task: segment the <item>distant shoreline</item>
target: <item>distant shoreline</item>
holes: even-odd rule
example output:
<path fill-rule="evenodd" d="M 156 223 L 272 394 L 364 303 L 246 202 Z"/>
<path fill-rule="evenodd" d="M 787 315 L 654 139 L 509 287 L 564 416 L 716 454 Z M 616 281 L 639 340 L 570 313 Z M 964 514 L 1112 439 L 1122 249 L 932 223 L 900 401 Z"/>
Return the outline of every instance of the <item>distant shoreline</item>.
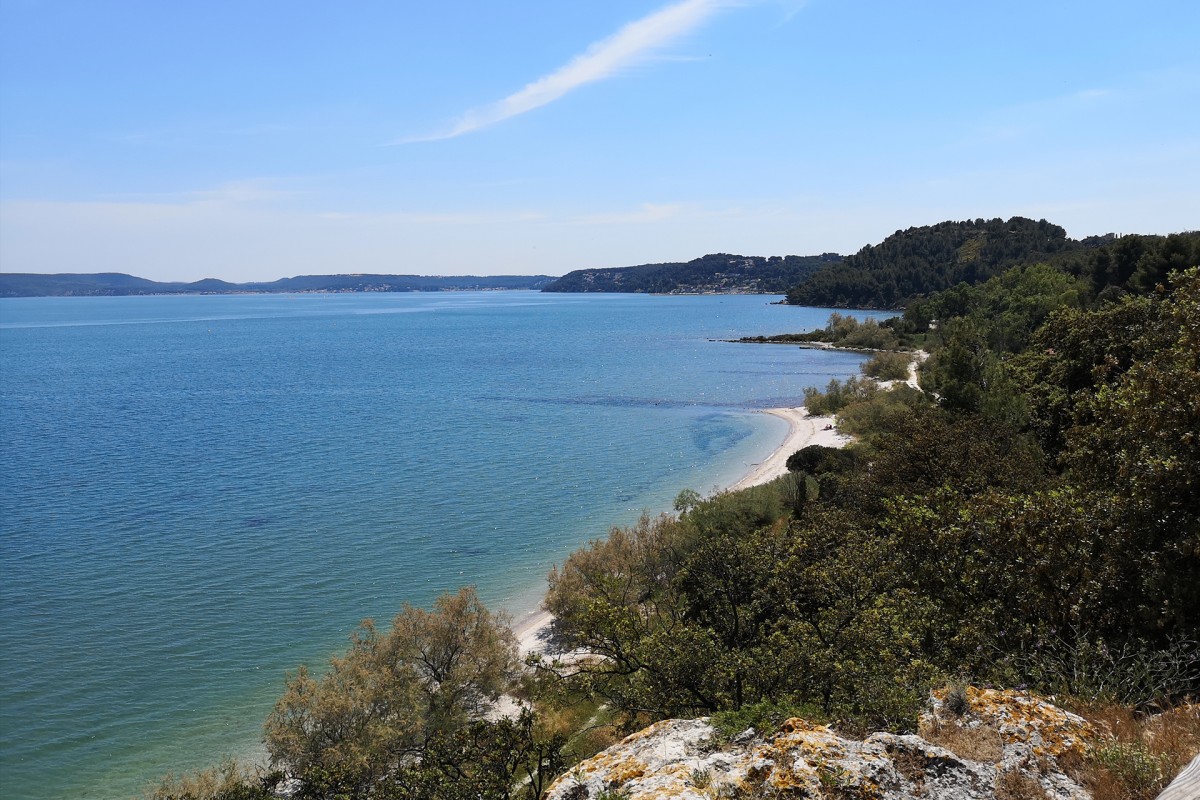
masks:
<path fill-rule="evenodd" d="M 230 282 L 212 278 L 189 282 L 151 280 L 121 273 L 67 273 L 53 274 L 0 272 L 0 298 L 65 297 L 189 296 L 291 294 L 339 294 L 540 290 L 556 279 L 552 276 L 540 275 L 462 276 L 427 276 L 396 274 L 339 274 L 298 276 L 270 281 Z"/>

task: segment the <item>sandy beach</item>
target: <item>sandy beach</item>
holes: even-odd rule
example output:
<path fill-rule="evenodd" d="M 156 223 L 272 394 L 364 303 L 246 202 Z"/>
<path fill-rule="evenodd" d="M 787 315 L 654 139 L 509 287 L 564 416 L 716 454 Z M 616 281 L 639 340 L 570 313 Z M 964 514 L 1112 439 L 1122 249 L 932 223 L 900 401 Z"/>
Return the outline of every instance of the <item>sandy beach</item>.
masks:
<path fill-rule="evenodd" d="M 789 425 L 789 431 L 783 442 L 761 462 L 754 464 L 749 472 L 738 481 L 729 487 L 730 490 L 739 490 L 768 482 L 787 473 L 786 461 L 795 451 L 814 444 L 830 447 L 842 447 L 850 441 L 850 437 L 838 433 L 835 428 L 835 418 L 831 416 L 809 417 L 806 408 L 802 407 L 768 409 L 764 412 L 785 419 Z"/>
<path fill-rule="evenodd" d="M 809 445 L 816 444 L 832 447 L 842 447 L 850 441 L 850 437 L 836 432 L 834 416 L 809 417 L 806 408 L 802 407 L 765 409 L 763 413 L 768 413 L 786 420 L 789 425 L 788 433 L 781 443 L 761 461 L 753 465 L 747 474 L 730 486 L 728 490 L 739 490 L 768 482 L 787 473 L 786 461 L 796 451 Z M 516 622 L 513 627 L 522 656 L 537 651 L 543 651 L 547 648 L 549 628 L 553 621 L 552 615 L 547 611 L 539 610 Z"/>

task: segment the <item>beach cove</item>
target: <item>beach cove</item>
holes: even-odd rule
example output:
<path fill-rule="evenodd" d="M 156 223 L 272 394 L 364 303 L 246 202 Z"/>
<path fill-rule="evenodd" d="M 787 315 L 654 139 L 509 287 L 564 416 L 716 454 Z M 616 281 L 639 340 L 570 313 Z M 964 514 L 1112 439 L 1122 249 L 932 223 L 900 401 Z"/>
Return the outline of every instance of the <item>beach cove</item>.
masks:
<path fill-rule="evenodd" d="M 811 445 L 830 447 L 843 447 L 851 438 L 835 430 L 835 416 L 810 416 L 804 406 L 764 409 L 763 412 L 788 422 L 788 430 L 782 442 L 757 462 L 739 479 L 726 488 L 730 491 L 736 491 L 767 483 L 787 473 L 786 460 L 798 450 Z M 540 609 L 527 614 L 512 626 L 522 656 L 547 648 L 547 637 L 555 618 L 547 611 Z"/>
<path fill-rule="evenodd" d="M 665 509 L 684 487 L 706 494 L 771 466 L 777 471 L 806 423 L 759 412 L 798 406 L 804 389 L 855 373 L 862 355 L 742 346 L 708 340 L 819 327 L 828 312 L 769 305 L 774 297 L 506 294 L 76 298 L 5 301 L 0 319 L 5 447 L 0 505 L 2 562 L 3 769 L 11 796 L 127 797 L 165 771 L 200 767 L 252 747 L 285 672 L 302 663 L 323 664 L 365 616 L 387 621 L 405 602 L 426 606 L 438 593 L 472 583 L 486 602 L 521 619 L 540 605 L 546 571 L 576 547 L 649 509 Z"/>

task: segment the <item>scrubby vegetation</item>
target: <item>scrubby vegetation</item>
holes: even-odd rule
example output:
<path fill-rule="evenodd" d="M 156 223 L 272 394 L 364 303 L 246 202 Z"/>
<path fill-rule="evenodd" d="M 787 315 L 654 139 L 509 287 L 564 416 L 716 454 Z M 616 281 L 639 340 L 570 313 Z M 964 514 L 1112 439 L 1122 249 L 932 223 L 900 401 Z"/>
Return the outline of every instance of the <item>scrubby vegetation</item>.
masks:
<path fill-rule="evenodd" d="M 877 245 L 865 247 L 838 263 L 828 265 L 788 291 L 787 302 L 794 305 L 860 308 L 899 308 L 915 299 L 948 289 L 961 283 L 974 284 L 981 282 L 1015 264 L 1042 261 L 1051 255 L 1082 249 L 1086 244 L 1068 239 L 1063 228 L 1046 222 L 1014 217 L 1010 219 L 952 221 L 898 231 Z"/>
<path fill-rule="evenodd" d="M 914 337 L 902 337 L 893 329 L 891 320 L 881 323 L 871 318 L 860 321 L 855 317 L 834 312 L 830 316 L 825 328 L 803 333 L 748 337 L 736 341 L 743 343 L 769 343 L 794 344 L 816 343 L 841 348 L 863 350 L 896 350 L 910 345 Z"/>
<path fill-rule="evenodd" d="M 863 377 L 805 394 L 813 411 L 839 414 L 839 427 L 859 437 L 846 451 L 810 446 L 789 458 L 789 474 L 767 485 L 706 498 L 684 491 L 673 515 L 648 516 L 578 550 L 550 575 L 546 604 L 566 645 L 591 654 L 580 660 L 519 670 L 503 620 L 488 613 L 469 590 L 442 600 L 432 613 L 406 608 L 385 635 L 365 625 L 323 677 L 297 672 L 267 724 L 267 741 L 275 766 L 301 779 L 301 797 L 536 798 L 554 773 L 625 732 L 661 718 L 712 714 L 725 736 L 796 713 L 852 729 L 913 730 L 929 688 L 967 681 L 1026 687 L 1059 697 L 1111 731 L 1111 741 L 1074 769 L 1101 796 L 1151 797 L 1200 745 L 1200 722 L 1188 700 L 1200 693 L 1200 270 L 1193 265 L 1148 288 L 1144 283 L 1178 261 L 1192 239 L 1169 237 L 1150 244 L 1116 240 L 1064 265 L 1022 265 L 912 305 L 904 317 L 874 329 L 924 339 L 930 357 L 921 374 L 922 392 L 903 384 L 885 392 Z M 199 782 L 167 784 L 161 798 L 256 798 L 261 784 L 230 769 Z M 501 691 L 520 698 L 525 710 L 507 719 L 484 713 Z M 1146 715 L 1181 703 L 1169 716 Z"/>
<path fill-rule="evenodd" d="M 680 516 L 648 520 L 577 552 L 553 575 L 547 601 L 571 642 L 604 655 L 576 678 L 634 723 L 661 717 L 805 707 L 845 724 L 909 728 L 931 682 L 955 675 L 1148 710 L 1200 692 L 1196 623 L 1200 612 L 1200 270 L 1188 269 L 1148 295 L 1103 298 L 1075 277 L 1047 267 L 1020 267 L 960 294 L 925 332 L 933 355 L 922 381 L 933 393 L 860 391 L 858 379 L 812 394 L 822 412 L 836 408 L 862 439 L 844 459 L 809 449 L 792 458 L 793 475 L 758 490 L 689 503 Z"/>
<path fill-rule="evenodd" d="M 909 368 L 912 363 L 912 358 L 904 353 L 884 351 L 876 354 L 862 365 L 861 369 L 864 375 L 883 381 L 900 381 L 907 380 L 909 376 Z"/>
<path fill-rule="evenodd" d="M 824 391 L 811 387 L 804 389 L 804 405 L 810 414 L 821 416 L 834 414 L 851 404 L 868 400 L 879 391 L 878 385 L 872 380 L 852 376 L 844 381 L 832 379 Z"/>

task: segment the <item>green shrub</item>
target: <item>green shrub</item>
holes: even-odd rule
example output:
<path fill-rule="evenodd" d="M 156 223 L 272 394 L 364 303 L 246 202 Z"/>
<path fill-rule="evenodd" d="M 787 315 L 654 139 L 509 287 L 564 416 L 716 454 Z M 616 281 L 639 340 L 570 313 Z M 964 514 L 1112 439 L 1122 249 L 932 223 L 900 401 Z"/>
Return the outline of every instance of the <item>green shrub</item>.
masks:
<path fill-rule="evenodd" d="M 143 793 L 145 800 L 270 800 L 276 796 L 268 787 L 274 786 L 282 776 L 281 772 L 264 775 L 255 774 L 232 759 L 226 758 L 216 767 L 180 776 L 169 774 L 155 787 Z"/>
<path fill-rule="evenodd" d="M 493 699 L 508 688 L 517 666 L 517 645 L 505 615 L 489 613 L 471 587 L 439 597 L 432 612 L 406 605 L 387 633 L 380 633 L 368 619 L 353 636 L 347 655 L 332 659 L 329 670 L 318 679 L 302 667 L 286 681 L 286 689 L 265 723 L 265 742 L 273 763 L 300 772 L 310 768 L 369 767 L 368 774 L 383 775 L 419 750 L 434 735 L 450 735 L 484 714 Z"/>
<path fill-rule="evenodd" d="M 764 700 L 753 704 L 746 705 L 739 709 L 717 712 L 710 717 L 710 723 L 717 732 L 727 740 L 752 727 L 759 736 L 776 731 L 786 720 L 798 716 L 810 722 L 821 723 L 829 721 L 815 705 L 790 702 L 777 702 Z"/>
<path fill-rule="evenodd" d="M 912 361 L 911 357 L 905 353 L 884 351 L 876 354 L 861 366 L 861 370 L 866 376 L 885 381 L 903 381 L 908 379 L 910 365 Z"/>
<path fill-rule="evenodd" d="M 871 398 L 880 390 L 874 381 L 852 376 L 843 382 L 836 379 L 830 381 L 824 392 L 814 387 L 809 387 L 804 390 L 804 404 L 810 415 L 821 416 L 834 414 L 849 404 Z"/>
<path fill-rule="evenodd" d="M 802 472 L 817 476 L 830 472 L 838 472 L 848 470 L 854 466 L 855 455 L 853 451 L 842 448 L 837 448 L 814 444 L 806 446 L 792 454 L 786 462 L 787 469 L 792 472 Z"/>
<path fill-rule="evenodd" d="M 867 319 L 861 322 L 853 317 L 843 315 L 835 312 L 830 316 L 824 332 L 826 336 L 825 340 L 839 347 L 857 349 L 874 349 L 887 350 L 900 348 L 901 343 L 894 329 L 880 324 L 874 319 Z"/>
<path fill-rule="evenodd" d="M 916 408 L 930 405 L 924 393 L 905 384 L 898 384 L 886 391 L 879 391 L 862 400 L 856 401 L 844 406 L 839 412 L 838 429 L 844 433 L 860 436 L 867 436 L 873 431 L 893 429 L 899 420 L 912 416 Z"/>
<path fill-rule="evenodd" d="M 1109 780 L 1120 785 L 1125 796 L 1130 798 L 1153 797 L 1166 783 L 1160 759 L 1142 743 L 1116 743 L 1094 750 L 1090 758 L 1094 765 L 1101 768 Z"/>
<path fill-rule="evenodd" d="M 1102 700 L 1143 709 L 1149 709 L 1200 693 L 1200 642 L 1186 637 L 1172 638 L 1163 646 L 1155 646 L 1143 640 L 1132 640 L 1110 645 L 1101 639 L 1078 635 L 1072 638 L 1053 637 L 1040 643 L 1036 650 L 1007 657 L 1002 666 L 1009 667 L 1013 682 L 1026 682 L 1046 692 Z"/>

